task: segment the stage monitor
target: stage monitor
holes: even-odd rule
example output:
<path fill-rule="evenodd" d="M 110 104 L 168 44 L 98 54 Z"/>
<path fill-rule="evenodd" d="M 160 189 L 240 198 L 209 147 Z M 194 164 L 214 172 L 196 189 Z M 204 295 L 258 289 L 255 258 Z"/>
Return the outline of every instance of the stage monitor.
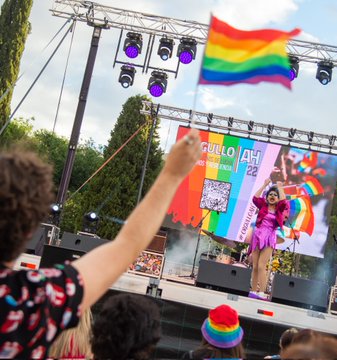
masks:
<path fill-rule="evenodd" d="M 81 234 L 75 234 L 67 232 L 64 232 L 61 241 L 61 246 L 65 248 L 73 249 L 88 252 L 95 248 L 108 242 L 108 240 Z"/>
<path fill-rule="evenodd" d="M 78 259 L 86 253 L 86 252 L 77 250 L 66 248 L 60 246 L 56 246 L 50 245 L 45 244 L 43 248 L 43 252 L 39 268 L 45 268 L 52 267 L 56 264 L 62 264 L 67 261 L 71 262 Z"/>

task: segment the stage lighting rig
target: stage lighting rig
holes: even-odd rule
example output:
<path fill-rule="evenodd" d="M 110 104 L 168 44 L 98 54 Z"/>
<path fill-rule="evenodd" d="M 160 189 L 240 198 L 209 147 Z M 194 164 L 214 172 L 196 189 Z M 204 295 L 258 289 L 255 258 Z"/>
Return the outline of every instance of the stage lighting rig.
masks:
<path fill-rule="evenodd" d="M 131 32 L 126 33 L 126 38 L 124 42 L 124 46 L 123 49 L 127 57 L 131 58 L 135 58 L 140 54 L 141 54 L 143 42 L 142 35 L 139 33 Z"/>
<path fill-rule="evenodd" d="M 293 139 L 296 133 L 297 129 L 293 128 L 291 128 L 290 130 L 289 128 L 288 135 L 289 139 Z"/>
<path fill-rule="evenodd" d="M 121 70 L 118 82 L 122 85 L 123 88 L 128 88 L 128 87 L 133 85 L 136 70 L 133 66 L 127 65 L 123 65 L 121 68 Z"/>
<path fill-rule="evenodd" d="M 87 213 L 86 213 L 83 218 L 83 222 L 82 231 L 93 234 L 96 234 L 98 226 L 99 221 L 100 219 L 97 213 L 92 211 Z"/>
<path fill-rule="evenodd" d="M 177 55 L 179 59 L 180 62 L 184 64 L 188 64 L 192 62 L 191 61 L 195 59 L 197 47 L 197 42 L 195 39 L 191 38 L 185 38 L 185 37 L 180 39 L 180 43 L 178 47 Z"/>
<path fill-rule="evenodd" d="M 158 54 L 163 61 L 165 61 L 172 57 L 172 55 L 174 44 L 175 44 L 173 39 L 171 38 L 163 37 L 160 39 L 160 43 L 157 54 Z"/>
<path fill-rule="evenodd" d="M 326 85 L 331 81 L 332 77 L 332 73 L 333 63 L 329 61 L 321 61 L 316 65 L 318 66 L 317 68 L 316 77 L 322 85 Z"/>
<path fill-rule="evenodd" d="M 153 97 L 159 97 L 164 93 L 166 92 L 168 75 L 164 72 L 155 70 L 151 74 L 148 85 L 148 89 L 150 93 Z"/>
<path fill-rule="evenodd" d="M 55 225 L 58 225 L 60 221 L 61 209 L 62 211 L 60 204 L 56 203 L 55 203 L 50 206 L 50 211 L 48 216 L 46 220 L 47 223 Z"/>
<path fill-rule="evenodd" d="M 299 61 L 298 57 L 293 56 L 289 56 L 289 63 L 290 67 L 289 76 L 290 80 L 292 81 L 296 78 L 298 77 L 299 69 Z"/>

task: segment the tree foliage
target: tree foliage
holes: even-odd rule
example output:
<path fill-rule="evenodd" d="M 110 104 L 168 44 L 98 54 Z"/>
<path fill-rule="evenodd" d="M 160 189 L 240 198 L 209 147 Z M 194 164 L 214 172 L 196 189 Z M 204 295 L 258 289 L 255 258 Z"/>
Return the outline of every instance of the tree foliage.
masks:
<path fill-rule="evenodd" d="M 13 91 L 13 87 L 18 77 L 21 57 L 24 50 L 26 38 L 30 30 L 29 18 L 33 0 L 5 0 L 1 8 L 0 19 L 0 98 L 3 96 L 0 102 L 0 129 L 3 127 L 10 115 L 10 105 Z"/>
<path fill-rule="evenodd" d="M 54 170 L 54 179 L 55 189 L 58 188 L 62 174 L 68 148 L 68 141 L 66 138 L 44 129 L 33 131 L 32 119 L 28 119 L 19 118 L 12 121 L 0 138 L 0 148 L 5 149 L 13 146 L 36 151 L 42 158 L 53 166 Z M 98 150 L 92 140 L 87 141 L 79 144 L 76 154 L 74 166 L 69 188 L 70 193 L 76 190 L 101 166 L 103 160 L 102 153 Z"/>
<path fill-rule="evenodd" d="M 136 204 L 137 198 L 149 135 L 152 123 L 145 116 L 140 114 L 141 102 L 144 98 L 139 95 L 128 99 L 123 108 L 113 130 L 107 147 L 104 153 L 104 159 L 106 160 L 120 148 L 141 126 L 145 124 L 145 126 L 103 169 L 92 181 L 83 197 L 83 204 L 82 215 L 89 211 L 94 211 L 98 212 L 100 219 L 98 234 L 103 238 L 112 239 L 116 234 L 120 228 L 120 224 L 114 222 L 114 219 L 120 219 L 125 220 Z M 162 158 L 163 154 L 159 147 L 159 139 L 156 129 L 151 142 L 151 148 L 146 169 L 146 173 L 143 190 L 143 195 L 147 191 L 158 174 L 162 165 Z M 82 219 L 78 218 L 77 223 L 79 227 Z"/>

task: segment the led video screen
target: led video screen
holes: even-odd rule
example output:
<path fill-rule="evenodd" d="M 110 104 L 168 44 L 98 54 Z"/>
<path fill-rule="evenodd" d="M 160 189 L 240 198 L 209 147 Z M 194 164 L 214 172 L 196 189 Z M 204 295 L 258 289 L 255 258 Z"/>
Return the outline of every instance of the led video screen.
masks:
<path fill-rule="evenodd" d="M 283 182 L 286 195 L 290 205 L 289 217 L 285 224 L 283 232 L 278 231 L 278 235 L 283 241 L 276 247 L 280 249 L 294 248 L 295 242 L 295 252 L 316 257 L 323 257 L 325 244 L 327 239 L 329 220 L 337 177 L 337 157 L 331 154 L 266 142 L 224 134 L 206 131 L 200 131 L 202 142 L 202 157 L 188 177 L 183 182 L 179 188 L 169 208 L 168 213 L 174 223 L 180 222 L 184 225 L 198 226 L 202 219 L 202 228 L 217 235 L 234 241 L 247 242 L 248 236 L 256 218 L 257 210 L 252 201 L 252 197 L 263 184 L 265 179 L 270 177 L 274 185 L 278 180 Z M 188 132 L 190 128 L 180 126 L 178 130 L 177 139 L 181 138 Z"/>

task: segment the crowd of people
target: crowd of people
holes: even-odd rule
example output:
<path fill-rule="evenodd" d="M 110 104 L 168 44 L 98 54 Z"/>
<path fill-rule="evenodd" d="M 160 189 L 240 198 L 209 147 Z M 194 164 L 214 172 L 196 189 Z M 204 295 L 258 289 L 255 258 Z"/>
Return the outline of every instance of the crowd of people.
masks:
<path fill-rule="evenodd" d="M 18 256 L 23 252 L 35 229 L 48 212 L 53 199 L 52 169 L 32 153 L 20 151 L 9 151 L 0 155 L 0 358 L 61 358 L 126 359 L 150 359 L 161 336 L 160 312 L 158 306 L 149 297 L 130 294 L 120 294 L 109 297 L 93 321 L 90 308 L 122 274 L 127 267 L 150 242 L 159 228 L 177 188 L 202 155 L 198 130 L 192 129 L 188 134 L 174 145 L 161 172 L 142 202 L 136 207 L 119 233 L 113 241 L 96 248 L 71 264 L 63 264 L 47 269 L 13 271 L 13 267 Z M 201 343 L 199 347 L 185 353 L 182 359 L 246 358 L 243 346 L 244 334 L 237 311 L 225 303 L 210 310 L 201 327 Z M 287 346 L 281 341 L 280 359 L 337 359 L 337 339 L 308 330 L 302 330 L 287 337 Z M 255 200 L 261 213 L 261 230 L 258 225 L 252 243 L 252 254 L 256 253 L 260 262 L 264 255 L 263 250 L 275 246 L 271 241 L 263 242 L 261 235 L 274 234 L 275 228 L 263 222 L 269 209 L 273 210 L 272 224 L 281 224 L 283 211 L 282 196 L 279 188 L 270 188 L 267 194 L 267 200 Z M 261 288 L 264 283 L 260 275 L 256 275 Z"/>

